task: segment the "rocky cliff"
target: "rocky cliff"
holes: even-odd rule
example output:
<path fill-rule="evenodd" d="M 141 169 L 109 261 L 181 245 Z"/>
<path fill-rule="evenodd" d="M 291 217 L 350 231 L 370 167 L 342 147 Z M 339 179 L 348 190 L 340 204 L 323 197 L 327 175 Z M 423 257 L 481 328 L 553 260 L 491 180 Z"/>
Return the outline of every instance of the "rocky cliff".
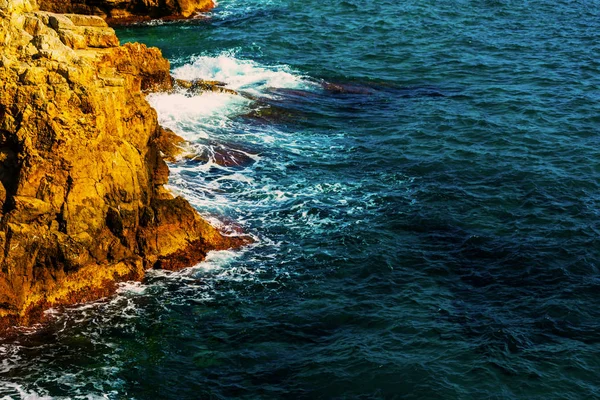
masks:
<path fill-rule="evenodd" d="M 27 0 L 0 0 L 0 326 L 34 321 L 40 310 L 53 305 L 93 299 L 108 294 L 118 281 L 141 278 L 148 267 L 175 269 L 192 265 L 203 259 L 207 251 L 241 245 L 242 239 L 225 237 L 203 220 L 183 198 L 174 198 L 163 186 L 168 181 L 168 169 L 163 159 L 163 152 L 168 152 L 171 133 L 158 126 L 156 113 L 145 100 L 144 92 L 170 89 L 172 84 L 168 63 L 157 49 L 138 44 L 120 45 L 113 31 L 100 17 L 56 14 L 36 10 L 36 6 Z"/>
<path fill-rule="evenodd" d="M 57 13 L 74 13 L 99 16 L 113 24 L 126 23 L 147 20 L 154 18 L 164 18 L 168 19 L 179 18 L 188 18 L 199 12 L 204 12 L 213 8 L 214 4 L 213 0 L 38 0 L 40 10 L 50 11 Z"/>

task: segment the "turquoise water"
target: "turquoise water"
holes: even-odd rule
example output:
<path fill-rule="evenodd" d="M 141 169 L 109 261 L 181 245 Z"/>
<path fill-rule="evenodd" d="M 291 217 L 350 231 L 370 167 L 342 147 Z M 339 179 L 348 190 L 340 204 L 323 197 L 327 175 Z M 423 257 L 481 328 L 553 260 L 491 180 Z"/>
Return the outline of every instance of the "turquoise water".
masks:
<path fill-rule="evenodd" d="M 337 398 L 466 399 L 600 399 L 600 310 L 598 306 L 600 245 L 600 40 L 600 3 L 596 1 L 360 1 L 222 0 L 208 20 L 126 28 L 118 32 L 123 41 L 137 40 L 160 48 L 171 61 L 176 78 L 221 80 L 241 95 L 213 94 L 191 97 L 179 93 L 150 95 L 162 123 L 191 141 L 191 156 L 172 165 L 171 190 L 187 197 L 201 213 L 226 232 L 243 231 L 257 238 L 255 244 L 239 251 L 212 253 L 206 263 L 177 274 L 152 271 L 144 283 L 123 285 L 115 298 L 56 312 L 53 325 L 0 344 L 0 398 L 219 399 Z"/>

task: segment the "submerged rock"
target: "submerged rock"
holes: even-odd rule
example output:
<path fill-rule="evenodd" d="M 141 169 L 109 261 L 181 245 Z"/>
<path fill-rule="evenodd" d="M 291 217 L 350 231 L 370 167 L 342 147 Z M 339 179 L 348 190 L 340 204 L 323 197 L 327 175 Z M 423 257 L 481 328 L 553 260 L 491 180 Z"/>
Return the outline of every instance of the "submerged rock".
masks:
<path fill-rule="evenodd" d="M 266 123 L 270 124 L 275 123 L 280 124 L 294 122 L 305 119 L 305 118 L 300 111 L 285 107 L 281 105 L 277 105 L 272 102 L 270 103 L 263 100 L 255 102 L 259 105 L 244 115 L 245 118 L 261 123 Z"/>
<path fill-rule="evenodd" d="M 34 10 L 36 5 L 24 0 L 12 1 L 0 0 L 0 327 L 34 322 L 47 307 L 94 299 L 109 294 L 119 281 L 143 278 L 145 268 L 162 267 L 172 269 L 190 266 L 203 259 L 208 251 L 240 246 L 246 239 L 224 236 L 202 219 L 186 200 L 174 197 L 164 188 L 169 172 L 162 154 L 174 156 L 177 150 L 176 135 L 159 127 L 156 113 L 145 100 L 144 91 L 172 89 L 169 65 L 158 50 L 139 44 L 120 45 L 113 31 L 100 17 L 56 14 Z"/>
<path fill-rule="evenodd" d="M 320 85 L 327 91 L 336 94 L 362 94 L 366 95 L 373 94 L 373 90 L 365 86 L 363 86 L 348 84 L 334 83 L 323 81 Z"/>
<path fill-rule="evenodd" d="M 167 1 L 151 0 L 38 0 L 40 10 L 58 13 L 70 13 L 92 15 L 100 16 L 112 24 L 124 24 L 160 18 L 169 19 L 184 19 L 192 17 L 197 13 L 209 11 L 215 6 L 213 0 L 173 0 Z"/>
<path fill-rule="evenodd" d="M 190 95 L 196 95 L 205 92 L 225 93 L 227 94 L 238 95 L 239 93 L 232 89 L 226 88 L 226 83 L 218 81 L 213 81 L 198 79 L 190 81 L 189 80 L 175 79 L 175 89 L 178 90 L 183 91 Z"/>
<path fill-rule="evenodd" d="M 190 162 L 196 162 L 205 163 L 212 162 L 217 165 L 225 167 L 244 168 L 254 163 L 256 156 L 249 152 L 238 148 L 236 148 L 229 144 L 225 145 L 223 144 L 213 143 L 208 145 L 198 152 L 193 152 L 183 155 L 183 158 Z"/>

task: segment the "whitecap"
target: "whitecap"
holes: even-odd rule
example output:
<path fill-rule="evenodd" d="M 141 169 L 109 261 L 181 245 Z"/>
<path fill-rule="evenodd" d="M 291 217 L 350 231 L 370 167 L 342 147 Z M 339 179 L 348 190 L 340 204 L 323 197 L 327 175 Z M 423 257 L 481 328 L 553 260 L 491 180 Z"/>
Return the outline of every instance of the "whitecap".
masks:
<path fill-rule="evenodd" d="M 3 391 L 9 391 L 19 396 L 18 398 L 22 400 L 52 400 L 53 398 L 47 395 L 30 391 L 26 389 L 21 385 L 15 383 L 9 382 L 0 382 L 0 388 Z M 0 400 L 13 400 L 16 399 L 9 395 L 0 398 Z"/>
<path fill-rule="evenodd" d="M 158 93 L 149 95 L 147 99 L 153 108 L 157 111 L 159 123 L 164 127 L 172 130 L 187 140 L 191 141 L 201 138 L 209 138 L 208 131 L 220 128 L 226 128 L 229 115 L 237 115 L 243 112 L 250 101 L 242 97 L 224 93 L 214 93 L 204 93 L 194 96 L 188 96 L 181 93 Z"/>
<path fill-rule="evenodd" d="M 141 282 L 131 281 L 129 282 L 125 282 L 119 283 L 117 291 L 118 294 L 138 294 L 136 295 L 143 294 L 146 290 L 148 286 Z"/>
<path fill-rule="evenodd" d="M 223 53 L 216 56 L 195 56 L 191 62 L 175 69 L 172 73 L 176 79 L 192 80 L 201 79 L 226 83 L 227 88 L 257 96 L 267 96 L 266 89 L 272 88 L 297 89 L 310 87 L 314 85 L 289 67 L 285 65 L 269 66 L 262 65 L 254 61 L 238 59 L 231 53 Z"/>

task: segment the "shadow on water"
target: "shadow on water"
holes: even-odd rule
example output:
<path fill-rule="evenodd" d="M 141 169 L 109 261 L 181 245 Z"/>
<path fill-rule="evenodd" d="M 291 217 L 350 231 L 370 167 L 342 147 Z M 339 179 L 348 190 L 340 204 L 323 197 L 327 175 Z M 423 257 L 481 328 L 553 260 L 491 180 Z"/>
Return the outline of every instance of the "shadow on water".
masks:
<path fill-rule="evenodd" d="M 272 124 L 285 124 L 296 123 L 310 126 L 312 120 L 317 120 L 324 117 L 333 118 L 339 117 L 346 118 L 366 113 L 368 109 L 386 103 L 392 104 L 398 99 L 442 98 L 458 96 L 461 92 L 456 89 L 445 89 L 434 86 L 403 86 L 393 82 L 333 82 L 323 80 L 310 82 L 315 86 L 310 89 L 286 88 L 270 88 L 265 92 L 267 96 L 258 98 L 246 95 L 254 101 L 253 109 L 243 116 L 250 122 Z"/>
<path fill-rule="evenodd" d="M 427 250 L 428 258 L 427 274 L 443 282 L 455 294 L 451 309 L 439 308 L 439 318 L 461 326 L 461 335 L 476 344 L 476 351 L 490 358 L 515 354 L 535 359 L 540 348 L 567 340 L 587 345 L 597 345 L 600 341 L 600 312 L 592 309 L 580 309 L 576 304 L 591 300 L 590 295 L 600 289 L 600 282 L 590 278 L 589 274 L 578 272 L 594 270 L 592 262 L 584 258 L 570 264 L 562 261 L 573 257 L 557 243 L 549 243 L 534 237 L 529 238 L 518 235 L 494 235 L 464 227 L 460 221 L 425 211 L 421 211 L 393 224 L 395 230 L 413 233 L 420 238 L 422 248 Z M 502 373 L 517 374 L 510 366 L 512 362 L 505 360 L 496 366 Z"/>
<path fill-rule="evenodd" d="M 320 83 L 325 92 L 335 95 L 363 95 L 386 94 L 391 97 L 402 98 L 433 97 L 446 97 L 451 94 L 451 90 L 446 90 L 440 87 L 427 85 L 419 86 L 406 86 L 393 82 L 380 81 L 360 82 L 331 82 L 323 80 Z"/>

